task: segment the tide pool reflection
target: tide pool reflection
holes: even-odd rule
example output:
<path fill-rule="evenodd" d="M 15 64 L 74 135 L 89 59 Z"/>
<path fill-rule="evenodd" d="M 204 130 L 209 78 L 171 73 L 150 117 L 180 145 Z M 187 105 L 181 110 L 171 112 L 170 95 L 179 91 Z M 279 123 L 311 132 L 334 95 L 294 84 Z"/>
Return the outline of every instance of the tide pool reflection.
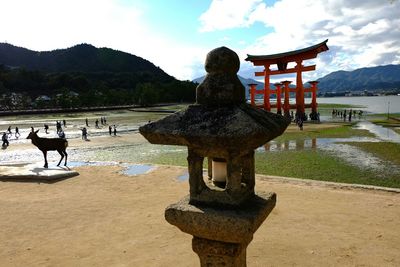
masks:
<path fill-rule="evenodd" d="M 273 141 L 267 143 L 262 147 L 257 150 L 274 151 L 279 151 L 294 150 L 315 149 L 317 148 L 317 138 L 311 138 L 313 139 L 297 140 Z"/>

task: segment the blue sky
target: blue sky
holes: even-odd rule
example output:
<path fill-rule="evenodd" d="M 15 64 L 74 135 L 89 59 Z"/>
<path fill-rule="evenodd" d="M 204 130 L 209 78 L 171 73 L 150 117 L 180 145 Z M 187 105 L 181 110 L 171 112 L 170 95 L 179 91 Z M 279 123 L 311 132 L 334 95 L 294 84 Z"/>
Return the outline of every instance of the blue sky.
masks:
<path fill-rule="evenodd" d="M 254 78 L 254 71 L 258 70 L 249 63 L 244 61 L 246 54 L 270 54 L 284 52 L 306 47 L 328 39 L 329 52 L 321 53 L 317 59 L 303 64 L 317 64 L 317 71 L 304 74 L 304 80 L 316 79 L 336 70 L 351 70 L 356 68 L 390 64 L 400 64 L 400 0 L 282 0 L 278 1 L 264 0 L 34 0 L 0 0 L 0 42 L 5 42 L 37 51 L 46 51 L 61 48 L 65 48 L 82 43 L 89 43 L 97 47 L 108 47 L 130 53 L 147 59 L 178 79 L 191 80 L 205 74 L 203 65 L 207 52 L 219 46 L 226 46 L 237 52 L 241 60 L 241 67 L 239 74 L 247 78 Z M 276 80 L 295 79 L 291 76 L 276 76 Z"/>

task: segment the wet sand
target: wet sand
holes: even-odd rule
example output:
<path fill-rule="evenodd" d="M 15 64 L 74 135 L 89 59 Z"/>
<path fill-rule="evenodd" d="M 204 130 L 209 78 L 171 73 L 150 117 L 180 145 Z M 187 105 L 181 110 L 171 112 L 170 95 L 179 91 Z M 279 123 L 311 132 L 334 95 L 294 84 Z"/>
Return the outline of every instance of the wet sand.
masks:
<path fill-rule="evenodd" d="M 185 172 L 186 168 L 162 166 L 147 174 L 132 176 L 122 175 L 120 166 L 92 167 L 85 166 L 75 169 L 81 172 L 79 176 L 52 184 L 32 183 L 0 182 L 0 266 L 199 266 L 198 257 L 191 251 L 191 237 L 164 221 L 164 210 L 166 206 L 177 201 L 188 193 L 188 183 L 178 181 L 177 177 Z M 321 183 L 293 183 L 258 175 L 256 189 L 260 191 L 275 191 L 278 196 L 277 206 L 257 232 L 248 249 L 248 266 L 400 266 L 400 194 L 369 190 L 332 188 Z"/>

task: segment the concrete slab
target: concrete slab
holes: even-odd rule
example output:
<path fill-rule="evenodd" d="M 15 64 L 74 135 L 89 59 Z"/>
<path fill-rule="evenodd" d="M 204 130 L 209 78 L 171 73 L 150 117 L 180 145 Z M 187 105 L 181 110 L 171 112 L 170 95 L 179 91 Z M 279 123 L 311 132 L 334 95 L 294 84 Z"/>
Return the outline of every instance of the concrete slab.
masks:
<path fill-rule="evenodd" d="M 58 180 L 61 180 L 79 175 L 79 173 L 64 166 L 60 167 L 54 166 L 56 167 L 43 168 L 42 163 L 0 163 L 0 181 L 35 181 L 54 182 Z"/>

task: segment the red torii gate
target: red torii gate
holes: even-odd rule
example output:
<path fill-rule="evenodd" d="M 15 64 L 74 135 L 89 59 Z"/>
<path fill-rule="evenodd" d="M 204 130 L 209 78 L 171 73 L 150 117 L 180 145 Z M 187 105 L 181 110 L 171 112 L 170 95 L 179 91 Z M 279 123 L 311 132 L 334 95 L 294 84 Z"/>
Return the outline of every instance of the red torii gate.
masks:
<path fill-rule="evenodd" d="M 302 65 L 303 60 L 315 59 L 319 53 L 329 50 L 327 43 L 328 39 L 320 43 L 303 49 L 283 53 L 268 55 L 247 55 L 246 61 L 251 61 L 256 66 L 264 66 L 264 71 L 260 72 L 255 72 L 255 76 L 264 76 L 264 90 L 256 90 L 256 84 L 249 84 L 250 90 L 251 104 L 255 106 L 255 94 L 263 94 L 264 98 L 264 103 L 260 106 L 269 112 L 272 107 L 277 108 L 277 112 L 281 114 L 282 105 L 281 100 L 282 88 L 284 93 L 284 101 L 283 108 L 285 116 L 289 116 L 290 108 L 296 109 L 296 117 L 306 121 L 305 108 L 310 106 L 312 110 L 311 115 L 312 118 L 317 118 L 317 103 L 316 101 L 317 81 L 308 82 L 311 84 L 311 88 L 303 88 L 302 73 L 304 71 L 314 71 L 317 65 L 305 66 Z M 290 73 L 296 73 L 296 89 L 289 88 L 290 81 L 282 81 L 284 82 L 274 84 L 276 88 L 275 90 L 270 88 L 270 76 L 273 75 L 287 74 Z M 304 92 L 312 92 L 312 101 L 310 105 L 305 105 L 304 100 Z M 289 93 L 293 91 L 296 95 L 296 105 L 289 105 Z M 270 100 L 270 94 L 276 94 L 277 101 L 277 105 L 271 105 Z M 289 62 L 296 62 L 296 67 L 287 69 L 287 67 Z M 277 64 L 277 70 L 271 70 L 270 65 Z"/>

